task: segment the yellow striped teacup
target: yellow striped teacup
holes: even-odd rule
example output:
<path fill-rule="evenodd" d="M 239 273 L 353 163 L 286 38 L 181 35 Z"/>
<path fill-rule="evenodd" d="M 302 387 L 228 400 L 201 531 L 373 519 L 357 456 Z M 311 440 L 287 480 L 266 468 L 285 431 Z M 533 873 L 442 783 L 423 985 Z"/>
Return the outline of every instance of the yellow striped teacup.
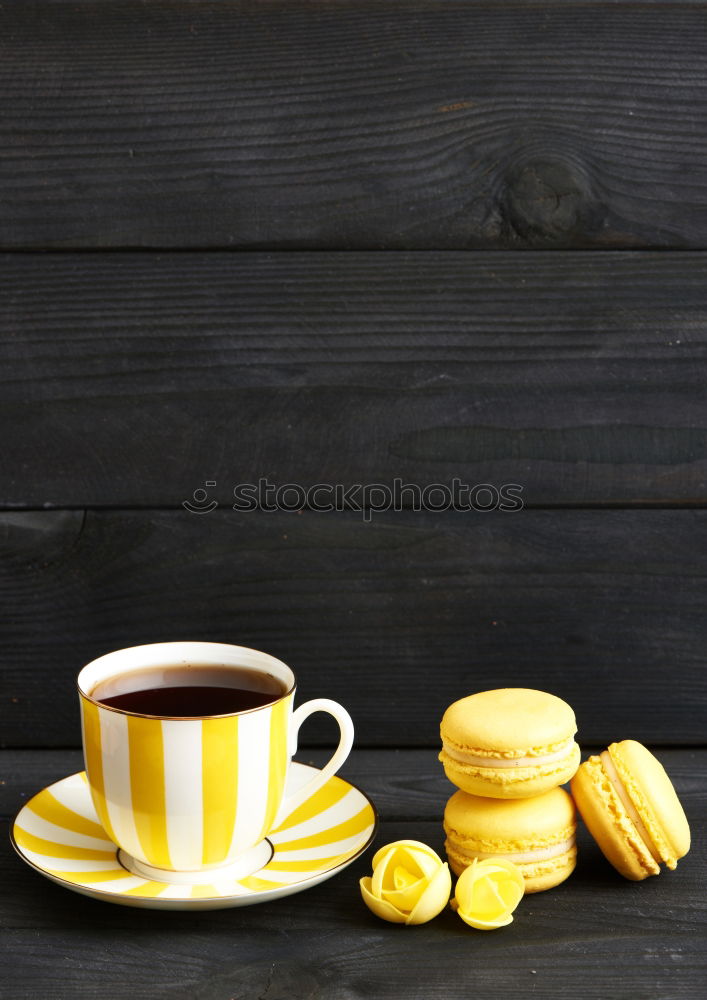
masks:
<path fill-rule="evenodd" d="M 109 837 L 121 848 L 121 861 L 132 872 L 175 882 L 203 881 L 204 871 L 237 879 L 267 864 L 272 850 L 265 838 L 286 816 L 317 791 L 341 767 L 353 744 L 353 724 L 347 711 L 334 700 L 314 699 L 293 711 L 295 678 L 291 668 L 273 656 L 244 647 L 204 642 L 168 642 L 133 647 L 106 654 L 86 665 L 78 676 L 86 770 L 95 810 Z M 177 664 L 200 668 L 229 667 L 266 672 L 278 680 L 284 693 L 273 702 L 251 710 L 216 716 L 179 718 L 145 715 L 105 705 L 91 695 L 109 679 Z M 327 712 L 339 722 L 340 743 L 327 765 L 303 787 L 284 795 L 290 760 L 296 750 L 298 730 L 304 719 L 317 710 Z"/>

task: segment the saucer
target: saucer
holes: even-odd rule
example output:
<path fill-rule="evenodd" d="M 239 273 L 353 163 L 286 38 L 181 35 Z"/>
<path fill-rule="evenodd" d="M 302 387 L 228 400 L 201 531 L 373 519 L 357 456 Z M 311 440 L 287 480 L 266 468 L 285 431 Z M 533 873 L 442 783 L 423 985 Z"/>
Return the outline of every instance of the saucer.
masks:
<path fill-rule="evenodd" d="M 10 837 L 19 855 L 32 867 L 56 883 L 84 895 L 123 905 L 160 909 L 213 909 L 250 905 L 280 898 L 307 889 L 335 875 L 358 857 L 372 842 L 378 820 L 372 803 L 359 789 L 336 775 L 292 813 L 262 843 L 263 858 L 270 859 L 247 877 L 235 878 L 212 872 L 212 882 L 205 871 L 199 884 L 180 884 L 156 881 L 127 870 L 119 859 L 119 851 L 98 822 L 84 771 L 62 779 L 39 792 L 18 812 Z M 288 794 L 305 784 L 319 769 L 293 761 L 287 779 Z"/>

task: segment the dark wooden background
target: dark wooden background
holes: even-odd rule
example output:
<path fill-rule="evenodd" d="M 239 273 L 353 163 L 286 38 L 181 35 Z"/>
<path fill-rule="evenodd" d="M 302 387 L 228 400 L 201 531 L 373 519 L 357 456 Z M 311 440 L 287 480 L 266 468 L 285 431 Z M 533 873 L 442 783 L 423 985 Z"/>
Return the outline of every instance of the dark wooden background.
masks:
<path fill-rule="evenodd" d="M 704 67 L 707 51 L 703 3 L 529 0 L 518 2 L 454 0 L 171 0 L 5 0 L 0 13 L 0 83 L 6 107 L 1 134 L 0 244 L 9 247 L 190 247 L 306 249 L 457 249 L 537 246 L 704 248 L 707 223 Z"/>
<path fill-rule="evenodd" d="M 696 842 L 678 870 L 636 887 L 616 877 L 583 832 L 578 871 L 561 889 L 526 900 L 511 929 L 475 936 L 450 914 L 412 933 L 377 922 L 358 901 L 356 879 L 367 872 L 368 856 L 327 884 L 269 907 L 204 914 L 146 914 L 81 899 L 43 881 L 2 847 L 0 919 L 8 943 L 0 965 L 2 1000 L 147 996 L 161 1000 L 456 998 L 518 995 L 656 1000 L 702 1000 L 707 973 L 704 954 L 707 686 L 707 3 L 628 0 L 444 0 L 4 0 L 0 12 L 0 741 L 0 812 L 4 822 L 40 787 L 81 767 L 74 678 L 82 663 L 113 648 L 164 639 L 199 638 L 253 645 L 284 658 L 298 672 L 301 699 L 325 694 L 345 702 L 354 716 L 358 741 L 345 773 L 369 794 L 381 811 L 380 844 L 402 836 L 442 848 L 441 815 L 449 787 L 436 760 L 439 718 L 449 701 L 477 689 L 518 684 L 554 690 L 575 707 L 584 750 L 631 736 L 657 749 L 685 802 Z M 262 479 L 279 484 L 512 483 L 522 486 L 523 511 L 288 511 L 233 511 L 233 487 Z M 321 760 L 333 730 L 313 722 L 304 732 L 303 759 Z M 218 509 L 197 515 L 182 507 L 205 483 Z"/>

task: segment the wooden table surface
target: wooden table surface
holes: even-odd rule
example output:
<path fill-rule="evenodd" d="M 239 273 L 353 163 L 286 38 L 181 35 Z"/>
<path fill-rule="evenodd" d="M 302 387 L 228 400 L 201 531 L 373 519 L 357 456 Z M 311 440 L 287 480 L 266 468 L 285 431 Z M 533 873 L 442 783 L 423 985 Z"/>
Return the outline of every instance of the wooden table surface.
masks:
<path fill-rule="evenodd" d="M 0 907 L 5 945 L 0 960 L 0 992 L 10 1000 L 49 996 L 61 1000 L 95 997 L 218 1000 L 325 1000 L 362 1000 L 366 998 L 462 1000 L 512 994 L 548 998 L 699 1000 L 705 996 L 707 913 L 705 898 L 707 854 L 703 833 L 707 815 L 707 751 L 657 750 L 675 784 L 692 826 L 695 843 L 676 869 L 639 883 L 628 882 L 613 871 L 584 829 L 580 828 L 578 866 L 568 881 L 553 890 L 524 897 L 510 926 L 491 933 L 471 930 L 449 909 L 429 924 L 411 929 L 382 922 L 367 911 L 359 896 L 358 879 L 369 872 L 373 848 L 336 877 L 308 891 L 267 904 L 240 909 L 190 913 L 136 910 L 87 899 L 46 881 L 17 858 L 5 836 L 0 841 Z M 451 789 L 432 750 L 355 750 L 342 773 L 371 796 L 381 816 L 376 845 L 398 839 L 418 839 L 443 852 L 441 817 Z M 3 820 L 40 787 L 83 767 L 78 751 L 2 751 L 0 809 Z M 321 763 L 321 751 L 298 755 L 301 760 Z"/>

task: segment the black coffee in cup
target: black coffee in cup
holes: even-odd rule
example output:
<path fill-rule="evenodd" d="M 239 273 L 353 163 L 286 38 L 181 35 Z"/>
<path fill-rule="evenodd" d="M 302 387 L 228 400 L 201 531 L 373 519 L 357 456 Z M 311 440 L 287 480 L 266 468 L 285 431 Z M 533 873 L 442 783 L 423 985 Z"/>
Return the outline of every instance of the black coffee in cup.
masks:
<path fill-rule="evenodd" d="M 190 663 L 159 666 L 128 672 L 101 682 L 89 693 L 92 699 L 107 707 L 134 714 L 174 718 L 200 718 L 249 711 L 277 701 L 287 693 L 284 683 L 267 672 L 236 666 Z"/>

